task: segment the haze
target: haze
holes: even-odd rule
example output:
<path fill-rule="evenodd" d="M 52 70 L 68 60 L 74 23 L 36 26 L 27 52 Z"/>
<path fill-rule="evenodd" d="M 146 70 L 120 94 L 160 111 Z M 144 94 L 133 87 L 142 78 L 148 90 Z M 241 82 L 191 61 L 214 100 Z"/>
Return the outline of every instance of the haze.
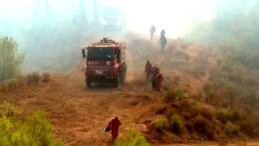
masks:
<path fill-rule="evenodd" d="M 127 20 L 127 26 L 128 30 L 140 31 L 146 33 L 151 25 L 154 24 L 156 25 L 158 30 L 163 28 L 167 30 L 167 34 L 174 37 L 181 34 L 184 30 L 192 24 L 194 20 L 200 19 L 203 20 L 210 20 L 212 16 L 211 12 L 214 8 L 215 0 L 197 0 L 193 1 L 187 0 L 164 0 L 160 1 L 156 0 L 152 1 L 146 0 L 137 1 L 139 0 L 129 0 L 125 1 L 115 0 L 99 0 L 98 2 L 99 6 L 98 11 L 103 7 L 107 6 L 120 7 L 123 11 Z M 70 20 L 74 18 L 72 17 L 80 12 L 80 1 L 62 0 L 49 1 L 35 0 L 0 0 L 0 21 L 10 21 L 22 24 L 30 22 L 34 17 L 42 17 L 46 18 L 47 13 L 45 8 L 48 7 L 51 9 L 51 15 L 55 16 L 55 20 L 51 21 L 64 20 Z M 85 0 L 84 3 L 85 8 L 87 17 L 89 22 L 94 21 L 93 0 Z"/>
<path fill-rule="evenodd" d="M 121 9 L 125 23 L 125 30 L 122 32 L 115 32 L 115 34 L 120 35 L 132 32 L 148 36 L 149 29 L 153 23 L 157 29 L 157 37 L 161 30 L 165 29 L 167 38 L 183 38 L 191 40 L 200 40 L 209 42 L 208 37 L 214 40 L 222 38 L 215 33 L 207 34 L 211 36 L 204 37 L 206 31 L 212 31 L 207 29 L 212 25 L 206 25 L 212 22 L 223 26 L 228 25 L 226 20 L 238 19 L 240 14 L 247 15 L 253 14 L 254 12 L 247 13 L 251 9 L 256 5 L 257 0 L 244 1 L 246 0 L 230 0 L 226 1 L 222 0 L 154 0 L 129 0 L 125 1 L 117 0 L 51 0 L 0 0 L 0 36 L 11 36 L 18 42 L 20 51 L 25 52 L 26 56 L 24 63 L 29 67 L 31 71 L 37 71 L 46 68 L 50 71 L 57 71 L 52 65 L 46 66 L 41 65 L 49 61 L 56 63 L 62 62 L 65 66 L 75 66 L 76 60 L 80 55 L 78 50 L 89 42 L 104 37 L 110 36 L 110 34 L 102 30 L 102 24 L 103 22 L 101 14 L 104 7 L 117 7 Z M 217 29 L 211 28 L 218 33 L 228 36 L 233 34 L 224 34 L 229 31 L 221 29 Z M 224 23 L 214 21 L 215 17 L 223 19 Z M 208 26 L 206 30 L 204 27 L 197 28 L 201 24 Z M 251 27 L 249 25 L 249 31 L 254 32 Z M 249 34 L 251 33 L 244 30 L 243 33 Z M 233 28 L 230 25 L 226 29 Z M 241 7 L 246 9 L 240 10 Z M 255 18 L 251 15 L 251 19 Z"/>

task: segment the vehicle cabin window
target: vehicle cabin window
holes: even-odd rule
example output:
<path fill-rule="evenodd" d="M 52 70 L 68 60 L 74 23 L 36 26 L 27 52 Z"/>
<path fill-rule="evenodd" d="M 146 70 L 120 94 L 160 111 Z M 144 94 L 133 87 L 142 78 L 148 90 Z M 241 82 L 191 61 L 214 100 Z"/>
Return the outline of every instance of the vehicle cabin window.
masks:
<path fill-rule="evenodd" d="M 103 47 L 99 47 L 97 48 L 92 48 L 88 49 L 88 52 L 87 56 L 88 60 L 105 60 L 103 61 L 113 60 L 114 56 L 115 56 L 114 53 L 114 48 L 109 48 L 105 47 L 101 48 Z"/>

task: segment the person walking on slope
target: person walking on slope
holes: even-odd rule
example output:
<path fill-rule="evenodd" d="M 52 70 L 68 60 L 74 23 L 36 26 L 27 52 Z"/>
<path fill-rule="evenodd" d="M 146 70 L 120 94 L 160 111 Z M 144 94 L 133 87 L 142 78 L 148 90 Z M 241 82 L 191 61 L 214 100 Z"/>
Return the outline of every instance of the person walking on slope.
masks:
<path fill-rule="evenodd" d="M 150 31 L 150 39 L 152 40 L 154 35 L 156 31 L 156 29 L 154 25 L 152 25 L 149 31 Z"/>
<path fill-rule="evenodd" d="M 155 91 L 157 87 L 156 88 L 156 83 L 155 76 L 156 76 L 158 72 L 157 73 L 158 67 L 157 63 L 156 65 L 152 67 L 152 71 L 151 80 L 152 89 Z"/>
<path fill-rule="evenodd" d="M 163 28 L 160 34 L 160 37 L 165 36 L 165 30 Z"/>
<path fill-rule="evenodd" d="M 152 64 L 149 62 L 151 61 L 147 61 L 145 65 L 145 66 L 146 80 L 149 81 L 151 77 L 152 71 Z"/>
<path fill-rule="evenodd" d="M 165 50 L 165 47 L 167 43 L 167 40 L 165 36 L 163 35 L 162 37 L 162 34 L 159 41 L 160 43 L 161 52 L 162 54 Z"/>
<path fill-rule="evenodd" d="M 106 129 L 106 131 L 112 130 L 111 131 L 112 139 L 113 143 L 118 136 L 119 132 L 119 127 L 121 124 L 120 119 L 119 121 L 118 117 L 116 117 L 110 121 Z"/>
<path fill-rule="evenodd" d="M 154 86 L 153 89 L 159 92 L 160 92 L 161 85 L 163 80 L 163 76 L 162 71 L 161 73 L 158 67 L 156 67 L 155 70 L 155 72 L 153 76 L 153 84 L 151 85 L 155 84 L 155 88 Z"/>

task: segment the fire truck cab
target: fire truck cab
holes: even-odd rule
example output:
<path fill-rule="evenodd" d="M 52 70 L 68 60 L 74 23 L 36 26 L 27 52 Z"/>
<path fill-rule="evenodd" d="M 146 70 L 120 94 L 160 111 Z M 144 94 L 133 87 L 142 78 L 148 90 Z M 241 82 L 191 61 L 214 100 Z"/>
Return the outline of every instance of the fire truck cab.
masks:
<path fill-rule="evenodd" d="M 125 81 L 127 69 L 126 60 L 126 43 L 124 42 L 117 42 L 110 39 L 104 38 L 100 41 L 95 43 L 91 43 L 89 46 L 82 49 L 82 54 L 85 59 L 86 57 L 85 70 L 85 82 L 87 87 L 91 87 L 92 83 L 94 82 L 107 80 L 112 81 L 115 85 L 117 87 L 122 83 Z"/>

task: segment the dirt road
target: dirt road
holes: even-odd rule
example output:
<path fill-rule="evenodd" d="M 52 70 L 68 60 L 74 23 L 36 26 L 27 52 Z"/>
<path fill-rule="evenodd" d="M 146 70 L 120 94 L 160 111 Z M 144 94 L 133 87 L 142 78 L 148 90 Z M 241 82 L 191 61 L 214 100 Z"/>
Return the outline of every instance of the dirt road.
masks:
<path fill-rule="evenodd" d="M 97 146 L 106 145 L 111 135 L 105 135 L 102 131 L 108 123 L 111 118 L 118 116 L 122 122 L 121 130 L 122 132 L 129 128 L 133 123 L 137 123 L 140 116 L 150 109 L 151 100 L 156 100 L 147 97 L 149 94 L 143 91 L 150 90 L 149 85 L 144 82 L 134 86 L 134 81 L 128 83 L 122 87 L 118 88 L 113 88 L 108 84 L 95 85 L 92 89 L 85 89 L 83 74 L 75 73 L 72 75 L 52 75 L 50 82 L 30 87 L 24 87 L 15 92 L 5 93 L 0 93 L 0 101 L 6 100 L 22 109 L 26 115 L 29 114 L 37 109 L 41 109 L 45 110 L 49 119 L 53 123 L 55 136 L 67 145 L 99 145 Z M 144 89 L 139 87 L 143 85 Z"/>

